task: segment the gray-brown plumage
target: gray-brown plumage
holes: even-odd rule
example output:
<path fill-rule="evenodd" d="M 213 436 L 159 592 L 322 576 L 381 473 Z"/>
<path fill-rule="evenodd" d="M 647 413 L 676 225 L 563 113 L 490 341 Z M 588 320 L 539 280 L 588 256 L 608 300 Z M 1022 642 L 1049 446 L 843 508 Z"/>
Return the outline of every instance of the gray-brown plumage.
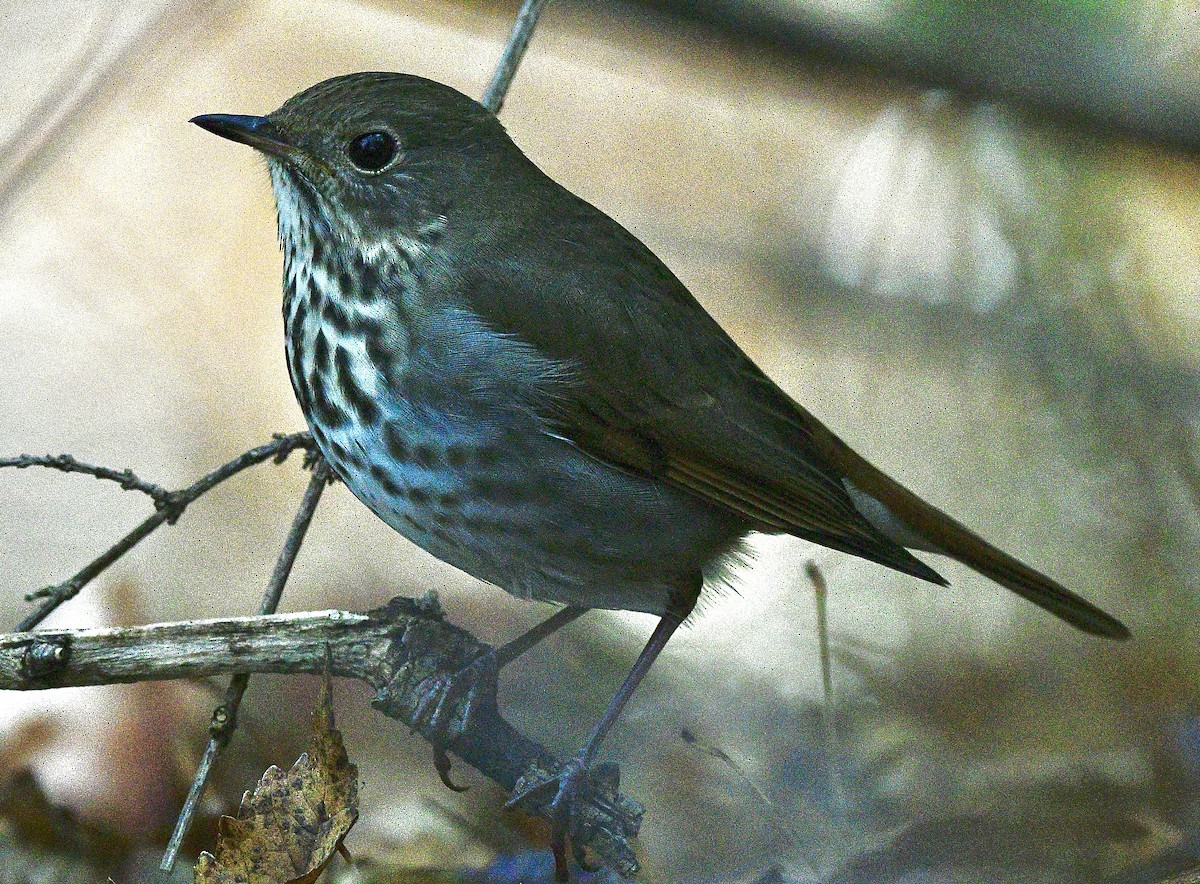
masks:
<path fill-rule="evenodd" d="M 585 607 L 625 608 L 665 616 L 614 705 L 616 711 L 695 599 L 704 575 L 716 571 L 750 530 L 788 533 L 936 583 L 946 582 L 907 548 L 950 555 L 1088 633 L 1120 639 L 1129 635 L 1122 623 L 989 544 L 870 465 L 765 377 L 661 261 L 615 221 L 549 179 L 513 144 L 494 115 L 452 88 L 408 75 L 369 73 L 331 79 L 299 94 L 267 117 L 197 117 L 199 125 L 262 150 L 270 166 L 285 257 L 285 322 L 289 370 L 302 408 L 323 453 L 350 489 L 385 521 L 442 559 L 516 594 Z M 612 708 L 582 757 L 584 767 L 615 713 Z"/>
<path fill-rule="evenodd" d="M 495 117 L 461 93 L 421 78 L 390 74 L 357 74 L 328 81 L 298 95 L 265 121 L 257 136 L 288 147 L 268 152 L 281 202 L 281 234 L 289 262 L 290 338 L 301 338 L 295 308 L 320 300 L 327 316 L 356 312 L 324 305 L 390 298 L 409 311 L 389 318 L 398 324 L 443 323 L 431 332 L 408 328 L 409 346 L 432 342 L 443 361 L 398 368 L 375 359 L 361 373 L 377 371 L 393 393 L 409 388 L 436 407 L 453 408 L 453 398 L 433 389 L 445 383 L 459 385 L 458 405 L 490 410 L 509 397 L 541 412 L 530 430 L 564 437 L 553 454 L 571 461 L 588 455 L 623 469 L 622 488 L 607 501 L 613 519 L 623 520 L 651 486 L 683 490 L 695 507 L 718 511 L 702 551 L 718 558 L 729 550 L 731 537 L 751 529 L 790 533 L 939 584 L 946 581 L 903 548 L 904 533 L 871 512 L 861 495 L 876 499 L 922 547 L 949 554 L 1085 631 L 1122 637 L 1126 630 L 1092 605 L 991 546 L 872 467 L 772 383 L 746 356 L 657 257 L 615 221 L 550 180 L 511 142 Z M 382 173 L 359 173 L 345 153 L 352 138 L 376 131 L 395 137 L 401 157 Z M 377 510 L 382 493 L 354 479 L 354 430 L 340 447 L 323 446 L 347 484 Z M 666 578 L 680 560 L 707 567 L 683 550 L 655 550 Z M 337 349 L 328 375 L 352 378 L 350 348 Z M 307 417 L 328 443 L 330 419 L 309 406 Z M 517 592 L 555 598 L 541 576 Z M 295 293 L 296 282 L 305 278 L 323 292 Z M 300 395 L 330 412 L 330 396 Z M 628 608 L 653 609 L 654 603 L 631 597 Z M 326 353 L 332 334 L 311 336 Z M 562 600 L 587 603 L 574 588 Z M 547 517 L 546 530 L 571 530 Z M 518 477 L 535 464 L 514 464 Z M 348 382 L 350 401 L 362 388 Z M 352 331 L 348 317 L 334 331 Z M 358 331 L 372 331 L 360 315 Z M 447 310 L 464 312 L 446 323 Z M 293 368 L 298 390 L 306 384 Z"/>

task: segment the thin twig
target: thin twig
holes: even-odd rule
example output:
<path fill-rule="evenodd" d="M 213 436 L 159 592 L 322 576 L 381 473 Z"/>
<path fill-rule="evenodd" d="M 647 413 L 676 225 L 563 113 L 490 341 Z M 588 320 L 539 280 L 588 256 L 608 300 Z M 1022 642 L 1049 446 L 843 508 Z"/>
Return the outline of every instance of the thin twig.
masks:
<path fill-rule="evenodd" d="M 23 454 L 18 456 L 0 458 L 0 468 L 10 468 L 25 469 L 31 467 L 43 467 L 67 473 L 78 473 L 90 475 L 98 479 L 115 482 L 124 490 L 135 490 L 149 496 L 160 509 L 171 504 L 171 492 L 161 486 L 141 479 L 129 469 L 120 470 L 84 463 L 67 454 L 39 456 Z"/>
<path fill-rule="evenodd" d="M 541 14 L 549 0 L 524 0 L 496 69 L 481 101 L 482 105 L 494 114 L 499 114 L 518 67 L 520 64 Z"/>
<path fill-rule="evenodd" d="M 186 622 L 114 629 L 49 630 L 0 636 L 0 689 L 29 690 L 209 676 L 232 673 L 313 673 L 360 679 L 377 691 L 371 705 L 381 712 L 416 729 L 426 740 L 445 740 L 447 734 L 429 730 L 416 714 L 430 680 L 454 674 L 492 649 L 445 620 L 436 601 L 399 598 L 368 614 L 331 611 Z M 523 735 L 504 719 L 496 705 L 494 683 L 473 695 L 461 728 L 445 743 L 447 749 L 508 791 L 529 769 L 557 770 L 561 764 L 547 749 Z M 640 805 L 617 792 L 615 781 L 582 796 L 574 815 L 584 821 L 580 842 L 627 877 L 637 872 L 637 863 L 630 841 L 637 834 L 642 812 Z M 547 817 L 549 798 L 526 809 Z"/>
<path fill-rule="evenodd" d="M 189 830 L 209 779 L 214 762 L 236 728 L 238 709 L 248 685 L 249 672 L 240 672 L 232 676 L 222 704 L 214 711 L 210 725 L 210 737 L 160 864 L 160 869 L 168 872 L 173 869 L 178 853 Z M 278 559 L 260 607 L 260 616 L 272 615 L 276 612 L 281 595 L 323 492 L 332 475 L 326 462 L 317 455 L 312 476 Z"/>
<path fill-rule="evenodd" d="M 88 584 L 163 524 L 174 524 L 191 503 L 221 483 L 250 467 L 271 459 L 279 464 L 298 448 L 311 450 L 313 443 L 311 436 L 305 432 L 278 437 L 271 442 L 248 451 L 211 472 L 185 489 L 168 493 L 165 504 L 155 500 L 155 512 L 69 579 L 57 585 L 45 587 L 27 595 L 27 601 L 45 597 L 43 604 L 24 618 L 17 626 L 18 632 L 33 629 L 60 605 L 77 595 Z"/>
<path fill-rule="evenodd" d="M 822 681 L 824 705 L 830 707 L 833 701 L 833 693 L 830 646 L 828 632 L 827 600 L 828 590 L 823 574 L 815 562 L 809 561 L 805 563 L 805 572 L 813 587 L 816 613 L 819 659 Z"/>

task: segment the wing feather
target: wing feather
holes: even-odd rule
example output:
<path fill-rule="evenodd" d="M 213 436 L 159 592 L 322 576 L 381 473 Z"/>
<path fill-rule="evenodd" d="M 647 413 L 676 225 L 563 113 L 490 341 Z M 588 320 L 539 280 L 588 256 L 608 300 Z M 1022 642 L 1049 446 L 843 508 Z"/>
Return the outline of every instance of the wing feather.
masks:
<path fill-rule="evenodd" d="M 744 518 L 751 529 L 790 534 L 878 562 L 937 584 L 944 579 L 874 527 L 857 511 L 842 482 L 842 474 L 826 458 L 810 432 L 815 420 L 767 378 L 692 297 L 684 285 L 642 243 L 602 213 L 562 189 L 546 213 L 528 215 L 546 221 L 543 227 L 496 228 L 492 238 L 454 244 L 460 258 L 451 293 L 493 329 L 519 338 L 549 357 L 572 367 L 572 385 L 554 416 L 555 431 L 598 458 L 674 485 Z"/>

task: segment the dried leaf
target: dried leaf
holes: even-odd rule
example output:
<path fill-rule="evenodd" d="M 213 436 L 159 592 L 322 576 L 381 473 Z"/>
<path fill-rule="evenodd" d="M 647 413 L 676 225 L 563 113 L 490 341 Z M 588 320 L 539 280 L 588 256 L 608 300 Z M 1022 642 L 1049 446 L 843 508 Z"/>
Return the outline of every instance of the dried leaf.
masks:
<path fill-rule="evenodd" d="M 302 755 L 287 773 L 272 765 L 263 775 L 255 791 L 244 796 L 236 817 L 221 817 L 216 854 L 202 853 L 195 869 L 195 884 L 311 884 L 318 879 L 357 818 L 357 767 L 349 762 L 339 732 L 334 727 L 330 685 L 327 677 L 314 718 L 315 741 L 311 751 Z"/>

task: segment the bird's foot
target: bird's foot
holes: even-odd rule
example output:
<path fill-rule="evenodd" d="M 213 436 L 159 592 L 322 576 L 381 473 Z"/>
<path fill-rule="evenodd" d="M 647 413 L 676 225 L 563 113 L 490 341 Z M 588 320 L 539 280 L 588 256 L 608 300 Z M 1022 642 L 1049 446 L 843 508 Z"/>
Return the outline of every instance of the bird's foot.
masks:
<path fill-rule="evenodd" d="M 641 806 L 619 795 L 619 772 L 616 764 L 609 762 L 591 767 L 586 749 L 556 771 L 548 771 L 535 764 L 520 778 L 506 807 L 521 807 L 548 819 L 552 825 L 551 840 L 556 866 L 555 881 L 568 881 L 571 852 L 575 863 L 587 872 L 596 870 L 585 861 L 584 853 L 578 844 L 621 844 L 627 852 L 629 839 L 636 836 L 641 820 Z M 636 864 L 630 852 L 629 861 Z"/>
<path fill-rule="evenodd" d="M 497 657 L 494 650 L 489 650 L 456 672 L 427 677 L 417 686 L 418 697 L 410 722 L 413 730 L 418 731 L 432 744 L 436 769 L 442 782 L 453 791 L 465 791 L 466 787 L 456 785 L 450 778 L 451 763 L 446 748 L 465 733 L 474 710 L 481 704 L 495 704 L 498 673 Z"/>

